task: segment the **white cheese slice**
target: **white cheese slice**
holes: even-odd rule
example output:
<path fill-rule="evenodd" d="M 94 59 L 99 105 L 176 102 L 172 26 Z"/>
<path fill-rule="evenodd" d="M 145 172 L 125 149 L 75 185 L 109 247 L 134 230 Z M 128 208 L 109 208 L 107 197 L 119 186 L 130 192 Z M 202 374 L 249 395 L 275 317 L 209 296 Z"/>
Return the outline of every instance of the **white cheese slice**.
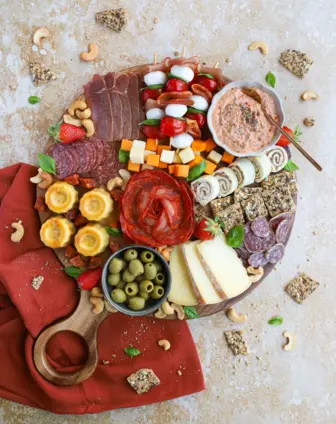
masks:
<path fill-rule="evenodd" d="M 199 294 L 198 295 L 202 303 L 209 304 L 214 304 L 222 301 L 226 297 L 224 296 L 220 297 L 216 291 L 207 274 L 201 262 L 197 247 L 201 243 L 200 239 L 192 242 L 186 243 L 183 245 L 182 250 L 188 270 L 194 291 Z"/>
<path fill-rule="evenodd" d="M 170 164 L 172 163 L 174 158 L 174 154 L 175 152 L 171 150 L 162 150 L 160 157 L 160 160 L 161 162 Z"/>
<path fill-rule="evenodd" d="M 139 164 L 143 164 L 144 162 L 144 151 L 146 151 L 142 148 L 143 147 L 138 145 L 134 146 L 134 141 L 130 152 L 130 159 L 132 163 Z"/>
<path fill-rule="evenodd" d="M 144 153 L 144 158 L 146 162 L 148 155 L 153 154 L 155 155 L 156 153 L 155 151 L 147 150 L 145 150 Z"/>
<path fill-rule="evenodd" d="M 214 150 L 212 150 L 207 157 L 207 159 L 217 164 L 221 161 L 222 155 Z"/>
<path fill-rule="evenodd" d="M 182 244 L 174 247 L 169 264 L 172 278 L 172 285 L 171 290 L 168 297 L 169 301 L 180 305 L 191 306 L 195 305 L 199 303 L 195 294 L 192 287 L 192 283 L 189 275 L 187 266 L 183 256 L 182 249 Z"/>
<path fill-rule="evenodd" d="M 249 288 L 251 284 L 246 270 L 234 249 L 227 244 L 224 236 L 218 236 L 211 240 L 204 241 L 197 245 L 197 248 L 200 255 L 201 261 L 205 269 L 207 274 L 217 290 L 221 289 L 229 299 L 239 295 Z"/>
<path fill-rule="evenodd" d="M 195 155 L 191 147 L 187 147 L 179 152 L 180 159 L 181 159 L 184 164 L 185 164 L 191 161 L 195 158 Z"/>
<path fill-rule="evenodd" d="M 145 150 L 146 144 L 146 142 L 141 140 L 134 140 L 132 144 L 132 148 L 135 147 L 140 147 L 144 150 Z"/>

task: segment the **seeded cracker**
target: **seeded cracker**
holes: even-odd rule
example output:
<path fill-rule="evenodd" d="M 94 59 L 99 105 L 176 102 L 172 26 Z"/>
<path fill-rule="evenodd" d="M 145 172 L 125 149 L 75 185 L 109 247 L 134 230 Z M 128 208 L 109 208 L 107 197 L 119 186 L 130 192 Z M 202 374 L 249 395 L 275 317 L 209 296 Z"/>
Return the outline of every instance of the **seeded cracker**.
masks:
<path fill-rule="evenodd" d="M 119 9 L 115 9 L 103 11 L 96 14 L 96 21 L 101 24 L 115 31 L 116 32 L 121 32 L 121 31 L 127 24 L 127 10 L 123 8 L 117 8 Z"/>
<path fill-rule="evenodd" d="M 51 80 L 55 80 L 57 78 L 56 76 L 50 69 L 46 68 L 44 64 L 39 62 L 35 60 L 32 60 L 29 65 L 34 85 L 40 85 L 47 82 Z"/>
<path fill-rule="evenodd" d="M 295 202 L 293 200 L 292 196 L 288 187 L 284 186 L 283 187 L 274 187 L 269 189 L 262 192 L 262 196 L 270 215 L 274 217 L 284 212 L 295 212 L 296 208 Z"/>
<path fill-rule="evenodd" d="M 212 218 L 212 214 L 210 204 L 204 205 L 205 206 L 198 204 L 200 203 L 195 203 L 194 207 L 194 211 L 196 222 L 197 223 L 198 223 L 204 218 Z"/>
<path fill-rule="evenodd" d="M 280 63 L 292 73 L 300 78 L 303 78 L 305 74 L 309 71 L 310 68 L 313 63 L 312 59 L 310 58 L 304 53 L 292 49 L 288 49 L 280 55 Z"/>
<path fill-rule="evenodd" d="M 267 178 L 260 183 L 263 188 L 265 189 L 269 189 L 275 187 L 288 187 L 291 193 L 293 194 L 298 192 L 298 187 L 295 172 L 285 170 L 276 174 L 272 174 Z"/>
<path fill-rule="evenodd" d="M 246 217 L 248 221 L 251 221 L 261 216 L 268 216 L 268 212 L 266 206 L 262 197 L 261 194 L 256 194 L 254 195 L 249 197 L 248 199 L 241 202 L 241 206 L 243 207 L 245 214 Z"/>
<path fill-rule="evenodd" d="M 220 211 L 224 210 L 233 204 L 233 195 L 222 198 L 219 198 L 214 200 L 210 202 L 210 206 L 213 214 L 213 216 L 217 216 Z"/>
<path fill-rule="evenodd" d="M 235 190 L 234 195 L 234 203 L 237 203 L 247 199 L 253 195 L 257 194 L 261 194 L 262 190 L 262 188 L 258 187 L 246 187 L 239 189 Z"/>
<path fill-rule="evenodd" d="M 226 234 L 234 227 L 238 225 L 241 225 L 245 223 L 243 211 L 240 204 L 239 203 L 235 203 L 226 209 L 222 211 L 218 212 L 217 216 L 221 218 L 223 220 L 224 224 L 224 231 Z"/>
<path fill-rule="evenodd" d="M 242 329 L 237 331 L 228 331 L 224 332 L 229 348 L 230 348 L 234 355 L 248 355 L 248 350 L 247 345 L 243 338 L 243 333 Z"/>
<path fill-rule="evenodd" d="M 44 279 L 44 277 L 42 276 L 38 276 L 33 278 L 31 283 L 32 289 L 33 287 L 36 291 L 39 290 L 40 287 Z"/>
<path fill-rule="evenodd" d="M 143 368 L 145 369 L 140 369 L 135 373 L 130 375 L 127 380 L 131 387 L 139 394 L 148 392 L 151 388 L 159 385 L 160 381 L 153 371 L 154 370 Z"/>
<path fill-rule="evenodd" d="M 285 290 L 297 303 L 301 304 L 318 288 L 320 284 L 312 279 L 307 275 L 305 273 L 301 273 L 299 276 L 294 279 L 286 286 Z"/>

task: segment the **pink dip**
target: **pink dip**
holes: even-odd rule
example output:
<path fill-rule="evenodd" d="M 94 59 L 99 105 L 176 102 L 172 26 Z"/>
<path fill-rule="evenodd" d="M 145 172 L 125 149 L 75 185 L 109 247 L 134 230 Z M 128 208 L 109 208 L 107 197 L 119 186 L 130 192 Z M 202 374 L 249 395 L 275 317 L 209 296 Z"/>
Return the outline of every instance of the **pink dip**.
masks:
<path fill-rule="evenodd" d="M 219 140 L 224 143 L 233 151 L 239 153 L 247 153 L 259 151 L 271 143 L 276 132 L 276 128 L 269 122 L 262 112 L 260 104 L 250 97 L 244 94 L 239 87 L 230 89 L 216 102 L 212 116 L 212 122 L 213 128 Z M 260 96 L 266 111 L 275 119 L 277 119 L 275 102 L 272 96 L 258 88 L 253 88 Z"/>

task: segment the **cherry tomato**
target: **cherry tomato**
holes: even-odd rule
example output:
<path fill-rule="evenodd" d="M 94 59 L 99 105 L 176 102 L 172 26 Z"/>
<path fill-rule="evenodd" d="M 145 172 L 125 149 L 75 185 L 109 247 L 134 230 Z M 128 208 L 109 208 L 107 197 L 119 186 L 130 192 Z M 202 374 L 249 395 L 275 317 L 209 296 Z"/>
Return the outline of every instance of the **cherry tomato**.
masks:
<path fill-rule="evenodd" d="M 147 138 L 159 139 L 160 140 L 164 139 L 166 136 L 166 135 L 161 133 L 160 128 L 160 126 L 143 125 L 142 128 L 142 130 L 144 134 Z"/>
<path fill-rule="evenodd" d="M 102 273 L 102 268 L 100 267 L 98 268 L 92 269 L 85 272 L 78 277 L 77 281 L 82 290 L 90 290 L 95 287 L 98 283 L 101 277 Z"/>
<path fill-rule="evenodd" d="M 167 91 L 173 91 L 177 92 L 186 91 L 188 90 L 188 84 L 185 82 L 181 80 L 174 78 L 172 78 L 167 81 L 165 89 Z"/>
<path fill-rule="evenodd" d="M 167 136 L 172 137 L 180 134 L 186 131 L 186 123 L 184 120 L 178 119 L 170 116 L 166 116 L 161 120 L 160 127 L 160 132 L 166 135 Z"/>
<path fill-rule="evenodd" d="M 215 80 L 203 75 L 196 75 L 193 81 L 191 82 L 194 83 L 199 84 L 206 88 L 211 92 L 215 91 L 217 88 L 217 84 Z"/>
<path fill-rule="evenodd" d="M 141 96 L 142 101 L 145 103 L 147 99 L 152 99 L 156 100 L 160 95 L 162 93 L 162 89 L 155 89 L 147 88 L 143 90 Z"/>
<path fill-rule="evenodd" d="M 276 144 L 283 147 L 288 146 L 290 143 L 285 136 L 281 135 L 281 136 L 277 143 Z M 285 126 L 284 125 L 283 130 L 286 132 L 292 137 L 294 136 L 294 132 L 289 128 Z"/>
<path fill-rule="evenodd" d="M 205 125 L 206 121 L 205 115 L 201 113 L 187 113 L 185 116 L 185 117 L 196 121 L 199 127 L 200 128 L 201 128 Z"/>

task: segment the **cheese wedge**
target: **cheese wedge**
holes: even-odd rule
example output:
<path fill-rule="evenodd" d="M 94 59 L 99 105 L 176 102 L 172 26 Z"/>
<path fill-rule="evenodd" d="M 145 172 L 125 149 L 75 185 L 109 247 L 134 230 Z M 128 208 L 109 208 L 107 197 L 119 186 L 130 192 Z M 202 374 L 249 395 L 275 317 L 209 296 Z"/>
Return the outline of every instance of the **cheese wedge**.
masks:
<path fill-rule="evenodd" d="M 229 299 L 239 295 L 249 288 L 251 284 L 246 270 L 234 249 L 227 244 L 224 236 L 218 236 L 211 240 L 204 241 L 197 245 L 197 247 L 201 261 L 209 278 L 217 290 L 221 290 Z"/>
<path fill-rule="evenodd" d="M 226 297 L 224 296 L 220 297 L 220 296 L 216 291 L 207 274 L 201 262 L 200 257 L 198 251 L 198 245 L 202 242 L 199 240 L 195 240 L 197 241 L 190 242 L 183 245 L 182 250 L 189 274 L 192 283 L 193 289 L 200 303 L 210 304 L 214 304 L 222 301 Z"/>
<path fill-rule="evenodd" d="M 171 290 L 168 297 L 169 301 L 180 305 L 191 306 L 197 305 L 198 301 L 196 296 L 193 290 L 192 285 L 191 279 L 189 275 L 187 266 L 184 259 L 182 251 L 182 245 L 177 245 L 172 252 L 170 262 L 170 267 L 172 279 L 172 285 Z"/>

